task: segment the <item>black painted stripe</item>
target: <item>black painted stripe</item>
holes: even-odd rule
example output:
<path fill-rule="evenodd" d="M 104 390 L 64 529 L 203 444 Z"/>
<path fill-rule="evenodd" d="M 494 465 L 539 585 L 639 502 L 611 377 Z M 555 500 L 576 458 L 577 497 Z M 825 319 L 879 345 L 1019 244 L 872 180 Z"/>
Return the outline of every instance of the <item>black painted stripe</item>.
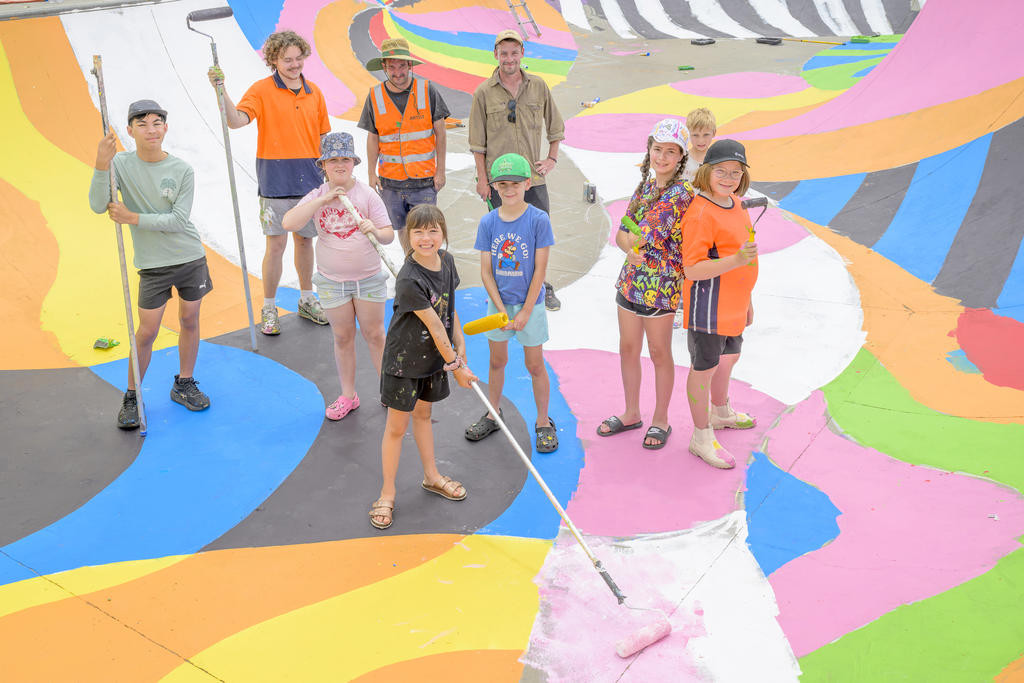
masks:
<path fill-rule="evenodd" d="M 609 0 L 617 3 L 623 15 L 633 31 L 645 38 L 652 39 L 674 38 L 674 36 L 669 35 L 658 30 L 641 15 L 635 4 L 634 0 Z"/>
<path fill-rule="evenodd" d="M 728 38 L 732 35 L 712 28 L 699 21 L 692 12 L 688 3 L 677 0 L 661 0 L 666 13 L 675 24 L 687 30 L 712 38 Z"/>
<path fill-rule="evenodd" d="M 871 35 L 874 31 L 871 27 L 868 21 L 862 5 L 862 0 L 843 0 L 843 3 L 852 21 L 857 28 L 858 34 L 863 35 Z"/>
<path fill-rule="evenodd" d="M 745 28 L 764 37 L 784 37 L 789 35 L 778 28 L 767 24 L 750 5 L 746 0 L 720 0 L 719 4 L 723 10 L 734 20 Z"/>
<path fill-rule="evenodd" d="M 811 32 L 815 36 L 827 36 L 834 35 L 821 18 L 813 2 L 809 0 L 785 0 L 791 15 Z"/>
<path fill-rule="evenodd" d="M 883 2 L 888 19 L 894 33 L 899 34 L 905 33 L 916 17 L 918 12 L 911 9 L 909 0 L 883 0 Z"/>
<path fill-rule="evenodd" d="M 829 224 L 832 229 L 866 246 L 872 247 L 887 230 L 902 202 L 913 178 L 917 163 L 900 167 L 868 173 L 859 188 Z"/>

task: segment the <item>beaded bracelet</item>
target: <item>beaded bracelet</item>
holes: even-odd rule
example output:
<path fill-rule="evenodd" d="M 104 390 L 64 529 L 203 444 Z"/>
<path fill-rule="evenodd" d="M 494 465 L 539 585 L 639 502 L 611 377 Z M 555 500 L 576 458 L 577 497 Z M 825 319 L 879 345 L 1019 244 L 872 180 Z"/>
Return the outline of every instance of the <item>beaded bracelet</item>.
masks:
<path fill-rule="evenodd" d="M 445 371 L 454 371 L 466 365 L 462 357 L 458 356 L 450 363 L 444 364 L 443 369 Z"/>

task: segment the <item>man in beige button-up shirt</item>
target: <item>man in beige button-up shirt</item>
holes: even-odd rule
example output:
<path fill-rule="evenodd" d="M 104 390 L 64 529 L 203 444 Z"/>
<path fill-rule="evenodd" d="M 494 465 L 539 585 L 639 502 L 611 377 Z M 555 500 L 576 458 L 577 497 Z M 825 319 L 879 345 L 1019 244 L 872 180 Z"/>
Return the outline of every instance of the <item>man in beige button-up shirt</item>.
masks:
<path fill-rule="evenodd" d="M 522 155 L 530 163 L 533 173 L 525 198 L 527 202 L 550 214 L 545 177 L 557 164 L 559 143 L 565 137 L 563 121 L 546 83 L 540 78 L 527 73 L 519 66 L 526 50 L 519 33 L 510 29 L 496 35 L 494 54 L 498 64 L 493 75 L 476 89 L 473 98 L 469 122 L 469 146 L 474 155 L 477 174 L 476 192 L 483 200 L 489 200 L 495 208 L 502 203 L 498 194 L 489 184 L 488 170 L 495 159 L 504 154 L 513 152 Z M 548 310 L 558 310 L 560 305 L 550 284 L 545 282 L 545 305 Z M 542 135 L 546 130 L 547 150 L 542 151 Z"/>

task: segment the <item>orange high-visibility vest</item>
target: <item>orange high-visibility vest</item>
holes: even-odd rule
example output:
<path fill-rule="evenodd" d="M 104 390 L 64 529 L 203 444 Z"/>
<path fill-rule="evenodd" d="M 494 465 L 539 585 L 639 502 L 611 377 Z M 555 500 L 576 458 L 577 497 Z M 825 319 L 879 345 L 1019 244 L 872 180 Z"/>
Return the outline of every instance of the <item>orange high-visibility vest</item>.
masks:
<path fill-rule="evenodd" d="M 432 178 L 436 171 L 436 146 L 428 94 L 428 80 L 415 78 L 404 113 L 399 112 L 393 101 L 383 92 L 384 84 L 379 84 L 372 89 L 375 111 L 375 121 L 379 137 L 378 176 L 394 180 L 404 180 L 412 178 Z"/>

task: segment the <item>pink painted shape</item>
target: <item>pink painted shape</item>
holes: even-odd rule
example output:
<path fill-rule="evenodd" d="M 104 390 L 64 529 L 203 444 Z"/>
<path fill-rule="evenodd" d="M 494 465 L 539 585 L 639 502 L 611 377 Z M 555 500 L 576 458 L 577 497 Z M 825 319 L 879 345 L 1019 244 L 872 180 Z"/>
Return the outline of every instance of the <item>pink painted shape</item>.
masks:
<path fill-rule="evenodd" d="M 634 55 L 639 54 L 647 56 L 648 52 L 651 55 L 656 54 L 662 50 L 619 50 L 617 51 L 612 51 L 608 54 L 615 56 L 623 56 Z"/>
<path fill-rule="evenodd" d="M 740 139 L 761 139 L 827 132 L 889 118 L 971 96 L 1021 78 L 1019 32 L 1007 28 L 1024 24 L 1024 4 L 1016 0 L 991 0 L 985 3 L 984 11 L 964 11 L 963 4 L 954 0 L 935 0 L 925 5 L 902 40 L 895 46 L 885 60 L 846 92 L 811 111 L 784 122 L 736 135 Z"/>
<path fill-rule="evenodd" d="M 428 29 L 449 32 L 456 31 L 469 31 L 495 35 L 504 29 L 519 29 L 509 11 L 482 7 L 463 7 L 443 12 L 414 13 L 391 9 L 392 14 L 409 23 Z M 527 50 L 529 55 L 529 44 L 540 44 L 573 50 L 578 49 L 572 34 L 567 31 L 541 25 L 541 37 L 535 37 L 530 26 Z"/>
<path fill-rule="evenodd" d="M 356 96 L 320 59 L 314 39 L 314 29 L 317 15 L 320 9 L 320 4 L 299 0 L 285 0 L 278 22 L 276 31 L 290 29 L 300 34 L 310 45 L 311 53 L 305 62 L 303 69 L 304 76 L 320 88 L 324 96 L 329 114 L 339 116 L 356 105 Z"/>
<path fill-rule="evenodd" d="M 664 114 L 651 113 L 617 114 L 598 114 L 572 117 L 566 123 L 566 144 L 583 149 L 605 152 L 640 152 L 641 157 L 645 148 L 648 135 L 657 121 L 666 118 Z"/>
<path fill-rule="evenodd" d="M 577 432 L 585 447 L 585 464 L 567 510 L 576 525 L 587 534 L 614 536 L 687 529 L 702 521 L 715 520 L 738 508 L 736 493 L 743 488 L 748 454 L 757 448 L 767 428 L 785 407 L 781 403 L 734 380 L 731 389 L 732 405 L 755 416 L 759 424 L 751 430 L 726 430 L 718 434 L 719 441 L 737 457 L 738 464 L 734 470 L 716 470 L 687 452 L 693 428 L 685 398 L 686 367 L 676 368 L 674 397 L 668 414 L 673 431 L 662 450 L 643 450 L 644 428 L 608 437 L 597 437 L 596 430 L 601 421 L 623 409 L 618 355 L 598 350 L 548 351 L 544 354 L 559 378 L 560 388 L 578 421 Z M 644 357 L 640 401 L 646 426 L 654 403 L 653 365 Z M 595 390 L 595 378 L 601 378 L 601 390 Z"/>
<path fill-rule="evenodd" d="M 622 659 L 615 654 L 616 642 L 663 618 L 658 613 L 628 609 L 618 604 L 574 540 L 563 536 L 557 541 L 536 578 L 542 607 L 532 630 L 529 648 L 520 661 L 545 671 L 549 683 L 584 681 L 646 681 L 665 680 L 666 672 L 672 672 L 672 680 L 685 681 L 703 680 L 697 665 L 686 647 L 690 638 L 706 636 L 702 609 L 691 612 L 681 609 L 673 613 L 681 596 L 660 594 L 659 587 L 676 584 L 672 562 L 651 553 L 640 557 L 619 552 L 598 539 L 587 541 L 617 583 L 635 588 L 629 606 L 660 610 L 668 617 L 673 631 L 665 638 L 649 646 L 632 659 Z"/>
<path fill-rule="evenodd" d="M 608 203 L 605 208 L 609 213 L 611 224 L 608 239 L 608 243 L 613 246 L 615 245 L 615 237 L 622 219 L 629 202 L 628 198 Z"/>
<path fill-rule="evenodd" d="M 822 393 L 816 392 L 785 415 L 769 434 L 768 453 L 777 465 L 802 480 L 826 492 L 841 514 L 837 519 L 841 534 L 832 542 L 781 567 L 769 577 L 780 609 L 779 621 L 798 658 L 900 606 L 944 592 L 991 569 L 999 558 L 1021 548 L 1017 539 L 1024 531 L 1024 500 L 1018 492 L 990 481 L 903 463 L 832 432 L 826 425 L 827 411 Z"/>
<path fill-rule="evenodd" d="M 670 84 L 672 88 L 684 93 L 707 97 L 724 98 L 762 98 L 797 93 L 810 87 L 803 78 L 796 76 L 759 72 L 738 72 L 682 81 Z"/>

